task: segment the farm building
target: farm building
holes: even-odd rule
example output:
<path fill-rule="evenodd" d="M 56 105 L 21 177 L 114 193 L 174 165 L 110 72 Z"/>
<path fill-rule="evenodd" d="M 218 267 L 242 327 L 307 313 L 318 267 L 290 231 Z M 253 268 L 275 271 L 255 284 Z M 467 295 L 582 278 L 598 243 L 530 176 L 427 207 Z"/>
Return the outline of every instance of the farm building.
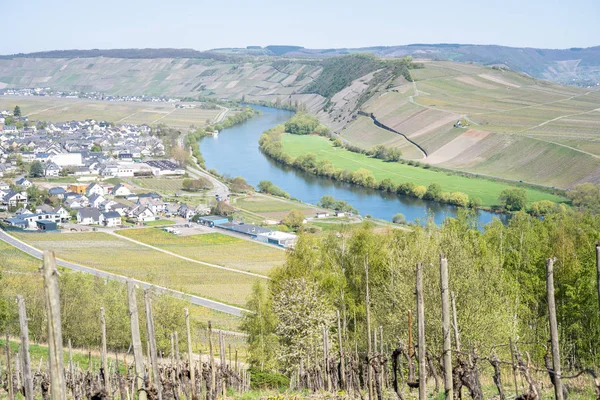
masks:
<path fill-rule="evenodd" d="M 251 224 L 247 224 L 233 221 L 235 222 L 219 224 L 218 227 L 224 229 L 243 234 L 251 236 L 254 238 L 258 235 L 270 232 L 272 232 L 272 230 L 255 225 Z"/>
<path fill-rule="evenodd" d="M 317 212 L 316 214 L 316 218 L 321 219 L 321 218 L 325 218 L 329 217 L 329 213 L 327 212 Z"/>
<path fill-rule="evenodd" d="M 256 240 L 263 242 L 280 246 L 286 248 L 293 247 L 297 239 L 297 235 L 278 231 L 270 231 L 272 232 L 262 233 L 257 235 Z"/>
<path fill-rule="evenodd" d="M 208 216 L 204 216 L 199 218 L 198 221 L 200 224 L 205 225 L 210 227 L 214 227 L 216 225 L 227 224 L 229 221 L 227 217 L 226 217 L 210 215 Z"/>
<path fill-rule="evenodd" d="M 58 229 L 57 227 L 57 223 L 53 221 L 47 220 L 39 220 L 41 221 L 36 221 L 36 223 L 38 230 L 45 231 L 53 231 Z"/>

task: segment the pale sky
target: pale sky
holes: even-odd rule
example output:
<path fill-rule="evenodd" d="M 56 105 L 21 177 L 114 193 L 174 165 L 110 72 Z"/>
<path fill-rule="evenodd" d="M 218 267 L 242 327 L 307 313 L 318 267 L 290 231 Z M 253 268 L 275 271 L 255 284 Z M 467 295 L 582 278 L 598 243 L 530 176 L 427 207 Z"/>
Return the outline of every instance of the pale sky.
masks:
<path fill-rule="evenodd" d="M 349 0 L 278 0 L 230 1 L 210 0 L 55 0 L 0 0 L 0 12 L 4 40 L 0 41 L 0 54 L 63 49 L 155 48 L 166 47 L 204 50 L 220 47 L 243 47 L 250 45 L 288 44 L 314 48 L 358 47 L 420 43 L 453 43 L 494 44 L 519 47 L 562 48 L 600 46 L 600 0 L 463 0 L 459 1 L 437 0 L 371 0 L 367 1 Z"/>

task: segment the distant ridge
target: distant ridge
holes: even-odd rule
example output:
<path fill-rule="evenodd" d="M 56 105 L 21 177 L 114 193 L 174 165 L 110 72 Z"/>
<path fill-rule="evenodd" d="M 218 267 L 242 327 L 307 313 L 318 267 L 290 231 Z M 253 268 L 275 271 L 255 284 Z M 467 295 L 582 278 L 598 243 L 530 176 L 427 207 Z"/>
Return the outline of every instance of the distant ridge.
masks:
<path fill-rule="evenodd" d="M 215 59 L 222 61 L 227 61 L 231 59 L 230 56 L 209 51 L 200 51 L 192 49 L 158 48 L 132 49 L 102 49 L 80 50 L 76 49 L 68 50 L 57 50 L 27 53 L 22 53 L 7 55 L 1 55 L 0 58 L 6 59 L 9 58 L 92 58 L 97 57 L 120 58 L 132 59 L 181 58 Z"/>
<path fill-rule="evenodd" d="M 37 58 L 91 58 L 98 57 L 134 59 L 180 58 L 201 59 L 211 59 L 227 62 L 241 62 L 244 57 L 274 57 L 323 59 L 337 56 L 360 53 L 368 53 L 381 57 L 400 57 L 411 56 L 418 59 L 445 60 L 460 62 L 470 62 L 488 66 L 497 65 L 538 78 L 560 83 L 587 87 L 596 86 L 600 81 L 600 46 L 581 48 L 558 49 L 522 48 L 494 45 L 484 45 L 449 43 L 426 44 L 418 43 L 398 46 L 376 46 L 359 48 L 313 49 L 292 45 L 249 46 L 244 48 L 222 48 L 205 51 L 169 48 L 66 50 L 45 51 L 23 54 L 1 55 L 0 59 Z"/>

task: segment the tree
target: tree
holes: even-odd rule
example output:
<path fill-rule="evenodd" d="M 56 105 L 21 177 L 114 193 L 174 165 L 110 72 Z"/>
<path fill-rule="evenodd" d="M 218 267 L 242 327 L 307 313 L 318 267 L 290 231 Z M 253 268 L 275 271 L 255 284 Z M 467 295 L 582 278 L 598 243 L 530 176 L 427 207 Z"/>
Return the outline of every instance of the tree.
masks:
<path fill-rule="evenodd" d="M 273 311 L 277 318 L 276 332 L 279 338 L 278 358 L 281 362 L 281 368 L 287 372 L 296 371 L 299 360 L 307 358 L 316 343 L 321 342 L 323 329 L 328 329 L 333 326 L 334 316 L 333 309 L 329 300 L 319 288 L 316 283 L 303 278 L 286 280 L 280 283 L 273 295 Z"/>
<path fill-rule="evenodd" d="M 296 230 L 302 226 L 304 222 L 305 218 L 305 214 L 298 210 L 292 210 L 285 216 L 282 223 L 291 229 Z"/>
<path fill-rule="evenodd" d="M 385 158 L 386 161 L 391 162 L 396 162 L 400 161 L 402 157 L 402 153 L 400 149 L 396 148 L 392 148 L 390 149 L 389 149 Z"/>
<path fill-rule="evenodd" d="M 405 216 L 401 213 L 398 213 L 394 215 L 392 219 L 392 222 L 398 224 L 402 224 L 406 222 Z"/>
<path fill-rule="evenodd" d="M 199 191 L 204 189 L 208 189 L 212 187 L 212 185 L 210 181 L 204 177 L 200 177 L 196 179 L 184 179 L 182 185 L 183 189 L 189 191 Z"/>
<path fill-rule="evenodd" d="M 482 202 L 481 198 L 477 197 L 470 197 L 469 199 L 469 203 L 468 207 L 476 210 L 482 207 Z"/>
<path fill-rule="evenodd" d="M 586 209 L 597 212 L 600 212 L 600 184 L 595 185 L 591 183 L 584 183 L 582 184 L 576 185 L 567 193 L 567 197 L 571 198 L 573 205 L 582 209 Z"/>
<path fill-rule="evenodd" d="M 14 117 L 21 117 L 22 113 L 21 112 L 20 106 L 16 105 L 13 112 Z"/>
<path fill-rule="evenodd" d="M 90 151 L 93 152 L 102 152 L 102 148 L 99 144 L 95 143 L 91 146 Z"/>
<path fill-rule="evenodd" d="M 241 328 L 248 336 L 247 340 L 249 356 L 249 362 L 253 365 L 258 367 L 262 371 L 274 371 L 277 367 L 276 357 L 278 346 L 278 339 L 275 334 L 275 330 L 277 323 L 277 319 L 272 310 L 272 297 L 269 290 L 265 288 L 260 281 L 255 281 L 249 298 L 245 307 L 251 312 L 244 314 Z"/>
<path fill-rule="evenodd" d="M 442 191 L 441 185 L 437 183 L 433 183 L 428 186 L 427 191 L 423 197 L 423 199 L 436 201 L 440 199 Z"/>
<path fill-rule="evenodd" d="M 499 202 L 506 210 L 511 211 L 518 211 L 524 209 L 527 203 L 527 193 L 524 189 L 516 188 L 510 188 L 502 191 L 499 197 Z"/>
<path fill-rule="evenodd" d="M 31 164 L 29 174 L 30 177 L 40 177 L 44 176 L 45 171 L 43 166 L 41 162 L 37 161 L 35 161 Z"/>
<path fill-rule="evenodd" d="M 327 209 L 333 209 L 336 201 L 334 197 L 330 195 L 324 195 L 317 204 L 319 207 Z"/>
<path fill-rule="evenodd" d="M 415 197 L 420 199 L 423 198 L 423 197 L 427 191 L 427 188 L 424 186 L 415 186 L 412 190 L 411 195 Z"/>
<path fill-rule="evenodd" d="M 172 149 L 171 153 L 173 158 L 180 166 L 184 166 L 186 165 L 189 158 L 189 152 L 184 149 L 184 148 L 180 146 L 177 146 Z"/>
<path fill-rule="evenodd" d="M 374 187 L 376 181 L 373 172 L 367 169 L 360 168 L 352 173 L 352 183 L 363 186 L 368 187 Z"/>
<path fill-rule="evenodd" d="M 226 217 L 231 215 L 235 213 L 235 209 L 230 205 L 223 201 L 218 201 L 216 205 L 215 206 L 211 208 L 211 213 L 215 215 L 226 216 Z"/>
<path fill-rule="evenodd" d="M 450 195 L 450 203 L 458 206 L 465 207 L 469 204 L 469 197 L 465 193 L 459 192 L 452 192 Z"/>
<path fill-rule="evenodd" d="M 246 182 L 246 180 L 242 177 L 238 177 L 231 179 L 229 182 L 229 186 L 232 192 L 237 193 L 249 193 L 254 191 L 254 188 Z"/>
<path fill-rule="evenodd" d="M 284 124 L 285 132 L 293 134 L 301 135 L 305 135 L 313 133 L 317 128 L 320 124 L 317 118 L 309 114 L 305 113 L 298 113 L 295 115 Z"/>
<path fill-rule="evenodd" d="M 555 211 L 558 209 L 557 204 L 549 200 L 540 200 L 542 201 L 532 202 L 530 211 L 533 216 L 543 216 Z"/>

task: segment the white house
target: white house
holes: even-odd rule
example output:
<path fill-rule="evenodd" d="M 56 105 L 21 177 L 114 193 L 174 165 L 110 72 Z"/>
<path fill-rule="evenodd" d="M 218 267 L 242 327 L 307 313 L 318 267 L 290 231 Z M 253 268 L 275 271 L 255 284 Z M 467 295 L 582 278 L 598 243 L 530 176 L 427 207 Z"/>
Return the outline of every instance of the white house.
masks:
<path fill-rule="evenodd" d="M 50 162 L 46 164 L 45 168 L 44 173 L 46 177 L 58 177 L 60 173 L 61 169 L 58 165 L 52 162 Z"/>
<path fill-rule="evenodd" d="M 15 184 L 26 188 L 32 187 L 33 183 L 25 178 L 21 178 L 17 180 L 16 179 Z"/>
<path fill-rule="evenodd" d="M 91 195 L 95 194 L 100 195 L 104 195 L 104 188 L 100 185 L 99 184 L 94 182 L 89 185 L 86 190 L 86 196 L 90 197 Z"/>
<path fill-rule="evenodd" d="M 101 213 L 99 221 L 100 224 L 108 227 L 121 226 L 121 215 L 117 212 L 114 211 L 110 212 Z"/>
<path fill-rule="evenodd" d="M 99 208 L 101 204 L 105 202 L 107 200 L 100 194 L 96 194 L 94 193 L 88 197 L 88 200 L 90 207 Z"/>
<path fill-rule="evenodd" d="M 3 181 L 0 181 L 0 190 L 4 190 L 8 191 L 10 188 L 10 184 L 7 183 Z"/>
<path fill-rule="evenodd" d="M 82 208 L 78 210 L 77 217 L 77 222 L 82 225 L 86 225 L 99 224 L 100 222 L 100 211 L 96 208 L 85 207 L 87 208 Z"/>
<path fill-rule="evenodd" d="M 139 205 L 130 212 L 130 215 L 134 217 L 139 221 L 141 222 L 153 220 L 155 219 L 155 213 L 150 209 L 148 207 Z"/>
<path fill-rule="evenodd" d="M 2 201 L 3 204 L 8 206 L 11 207 L 16 207 L 18 203 L 19 204 L 26 205 L 27 203 L 28 198 L 26 193 L 25 192 L 19 193 L 20 192 L 9 191 L 9 193 L 5 195 Z"/>
<path fill-rule="evenodd" d="M 53 212 L 59 215 L 61 222 L 66 222 L 70 219 L 70 215 L 68 211 L 63 207 L 62 206 L 58 206 L 54 208 Z"/>
<path fill-rule="evenodd" d="M 131 191 L 125 186 L 121 184 L 116 184 L 118 185 L 114 186 L 111 192 L 112 195 L 115 196 L 120 196 L 124 197 L 130 195 L 131 193 Z"/>

